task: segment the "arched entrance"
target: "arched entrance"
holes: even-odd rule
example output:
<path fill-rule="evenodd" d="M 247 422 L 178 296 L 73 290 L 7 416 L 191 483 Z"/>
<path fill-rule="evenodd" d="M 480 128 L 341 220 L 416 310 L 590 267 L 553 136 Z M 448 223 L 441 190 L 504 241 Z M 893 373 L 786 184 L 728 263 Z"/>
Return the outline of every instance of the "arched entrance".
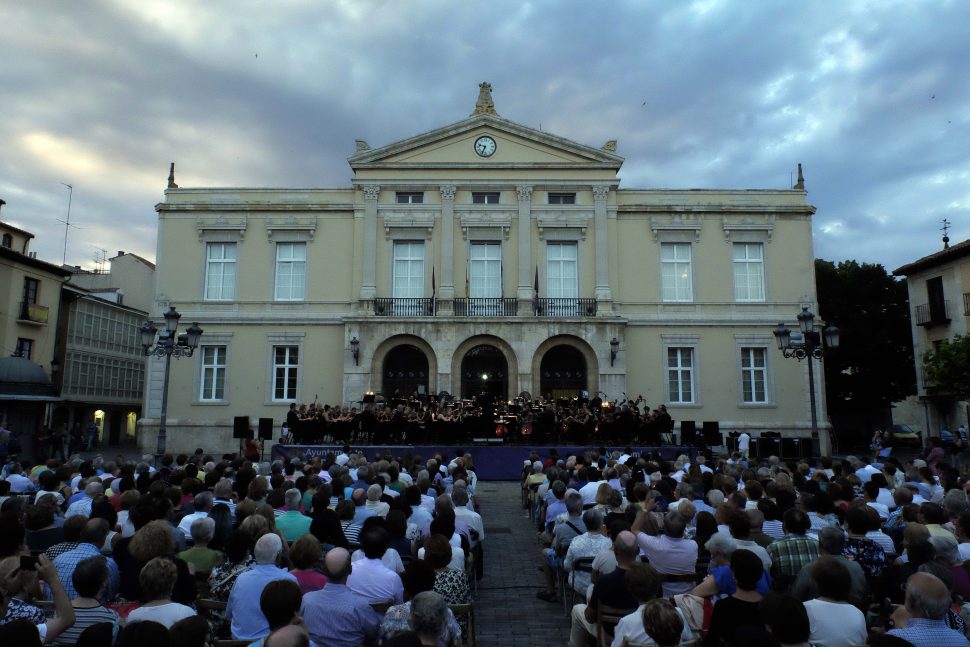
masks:
<path fill-rule="evenodd" d="M 429 366 L 427 357 L 424 352 L 415 346 L 408 344 L 404 344 L 393 347 L 386 355 L 383 362 L 382 375 L 382 394 L 389 399 L 396 397 L 408 398 L 416 394 L 422 397 L 428 393 L 429 381 Z"/>
<path fill-rule="evenodd" d="M 504 354 L 494 346 L 486 344 L 481 344 L 470 349 L 464 356 L 461 363 L 461 397 L 465 400 L 483 393 L 489 393 L 497 399 L 506 400 L 508 396 L 508 364 Z"/>
<path fill-rule="evenodd" d="M 573 346 L 561 344 L 552 347 L 543 355 L 540 366 L 540 393 L 545 397 L 549 396 L 553 399 L 565 398 L 570 399 L 577 396 L 582 391 L 588 389 L 586 360 L 580 350 Z"/>

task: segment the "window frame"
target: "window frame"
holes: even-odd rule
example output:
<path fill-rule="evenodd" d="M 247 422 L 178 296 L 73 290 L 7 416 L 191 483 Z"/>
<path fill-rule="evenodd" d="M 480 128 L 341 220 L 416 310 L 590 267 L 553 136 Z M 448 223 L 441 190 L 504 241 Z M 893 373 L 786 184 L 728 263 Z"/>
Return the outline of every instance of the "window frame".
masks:
<path fill-rule="evenodd" d="M 552 205 L 576 205 L 576 192 L 551 192 L 547 192 L 547 204 Z"/>
<path fill-rule="evenodd" d="M 424 240 L 417 240 L 403 239 L 393 241 L 392 246 L 391 273 L 391 295 L 393 299 L 404 298 L 423 298 L 425 291 L 425 279 L 427 259 L 427 248 Z M 409 270 L 420 261 L 420 273 L 416 274 L 409 271 L 407 275 L 409 286 L 407 295 L 398 292 L 399 284 L 398 261 L 407 262 Z M 413 256 L 405 258 L 400 258 L 397 250 L 405 248 L 421 250 L 420 260 Z M 415 283 L 415 278 L 420 279 Z M 412 290 L 416 294 L 411 294 Z"/>
<path fill-rule="evenodd" d="M 660 300 L 664 303 L 694 303 L 693 280 L 693 244 L 685 242 L 661 242 L 660 247 Z M 681 298 L 678 292 L 684 289 L 677 281 L 679 270 L 685 264 L 687 269 L 686 276 L 687 283 L 686 288 L 686 298 Z M 674 293 L 674 298 L 668 298 L 667 272 L 669 267 L 674 271 L 670 276 L 674 281 L 674 285 L 670 286 Z M 688 258 L 685 260 L 677 257 L 677 250 L 687 250 Z M 665 259 L 665 250 L 674 250 L 674 259 Z"/>
<path fill-rule="evenodd" d="M 498 191 L 477 191 L 472 193 L 472 204 L 487 205 L 499 204 L 501 193 Z"/>
<path fill-rule="evenodd" d="M 503 281 L 504 277 L 503 259 L 504 251 L 501 241 L 481 240 L 469 241 L 468 260 L 468 298 L 501 298 L 504 293 Z M 489 286 L 489 281 L 495 277 L 490 277 L 488 271 L 493 263 L 498 267 L 497 290 L 497 295 L 485 294 L 472 295 L 476 280 L 475 263 L 483 263 L 486 270 L 481 288 L 487 293 Z M 487 250 L 498 249 L 498 259 L 486 257 L 478 259 L 474 258 L 476 248 Z"/>
<path fill-rule="evenodd" d="M 222 302 L 235 300 L 235 291 L 238 274 L 238 244 L 234 241 L 205 241 L 205 269 L 203 291 L 203 301 L 215 301 Z M 210 269 L 214 267 L 221 267 L 221 292 L 218 297 L 210 296 Z M 226 296 L 225 270 L 226 266 L 231 266 L 232 275 L 228 290 L 229 294 Z M 216 246 L 222 247 L 223 253 L 222 258 L 210 258 L 210 252 Z M 233 249 L 234 255 L 233 259 L 227 259 L 224 252 L 229 248 Z"/>
<path fill-rule="evenodd" d="M 696 346 L 690 345 L 671 344 L 664 346 L 665 386 L 667 393 L 667 402 L 672 405 L 698 405 Z M 683 399 L 684 383 L 684 374 L 688 379 L 687 383 L 690 390 L 690 399 Z M 677 390 L 675 394 L 672 388 L 672 373 L 676 373 Z M 677 361 L 676 365 L 671 364 L 671 352 L 676 353 Z M 684 364 L 683 360 L 685 351 L 690 360 L 689 364 Z"/>
<path fill-rule="evenodd" d="M 395 204 L 424 204 L 424 191 L 397 191 L 395 194 Z"/>
<path fill-rule="evenodd" d="M 22 299 L 25 304 L 37 305 L 39 301 L 41 282 L 39 279 L 25 275 L 23 288 Z"/>
<path fill-rule="evenodd" d="M 281 241 L 276 243 L 274 269 L 274 282 L 273 293 L 274 301 L 283 302 L 301 302 L 306 300 L 307 282 L 307 268 L 308 246 L 305 241 Z M 282 263 L 287 265 L 291 271 L 289 275 L 291 282 L 289 286 L 290 296 L 281 296 L 280 272 Z M 296 274 L 291 270 L 302 262 L 302 290 L 299 296 L 293 296 L 294 286 L 292 279 Z M 303 259 L 291 258 L 281 260 L 280 255 L 282 249 L 303 249 Z"/>
<path fill-rule="evenodd" d="M 739 392 L 741 404 L 750 406 L 767 405 L 771 403 L 769 388 L 768 347 L 759 345 L 743 345 L 739 347 L 740 359 L 739 367 L 740 373 L 741 387 Z M 757 366 L 754 362 L 754 354 L 757 350 L 761 352 L 761 367 Z M 762 390 L 762 399 L 757 398 L 758 375 L 760 375 L 760 383 Z M 751 400 L 746 397 L 746 389 L 750 385 Z M 750 359 L 752 365 L 746 365 Z"/>
<path fill-rule="evenodd" d="M 293 402 L 299 400 L 301 368 L 300 360 L 302 356 L 302 345 L 293 343 L 283 342 L 272 344 L 270 350 L 271 357 L 270 376 L 270 399 L 272 403 Z M 281 368 L 283 379 L 283 397 L 277 397 L 279 385 L 278 381 Z M 278 363 L 278 349 L 285 349 L 284 363 Z M 292 397 L 290 397 L 290 387 L 289 383 L 292 379 Z M 293 352 L 296 356 L 295 362 L 291 361 Z"/>
<path fill-rule="evenodd" d="M 36 341 L 32 339 L 17 337 L 14 356 L 21 357 L 27 359 L 31 359 L 33 347 Z M 23 354 L 25 347 L 26 349 L 26 355 Z"/>
<path fill-rule="evenodd" d="M 562 241 L 546 241 L 546 251 L 545 296 L 551 298 L 580 299 L 580 287 L 579 246 L 577 241 L 560 240 Z M 557 290 L 553 289 L 554 274 L 552 270 L 554 264 L 558 264 L 560 270 L 571 260 L 574 272 L 573 281 L 573 294 L 565 297 L 562 289 L 565 284 L 563 273 L 558 278 L 559 285 Z M 561 257 L 557 259 L 552 258 L 551 250 L 555 249 L 562 250 L 567 247 L 571 248 L 574 253 L 573 259 L 565 259 Z"/>
<path fill-rule="evenodd" d="M 732 243 L 732 273 L 734 284 L 734 297 L 736 303 L 762 303 L 766 302 L 765 265 L 765 244 L 758 242 L 739 241 Z M 751 267 L 756 267 L 755 277 L 760 294 L 752 297 L 749 293 L 746 297 L 741 295 L 742 290 L 749 290 L 751 286 L 750 280 L 739 282 L 739 273 L 744 267 L 744 277 L 749 280 L 752 275 Z M 760 258 L 752 259 L 749 255 L 750 248 L 756 248 L 760 250 Z M 744 247 L 744 258 L 738 259 L 737 249 Z"/>
<path fill-rule="evenodd" d="M 200 371 L 199 376 L 199 387 L 197 393 L 198 403 L 223 403 L 227 401 L 226 395 L 228 388 L 228 356 L 229 348 L 227 344 L 218 343 L 200 345 L 199 360 Z M 221 371 L 222 377 L 222 390 L 221 397 L 214 397 L 217 383 L 217 376 Z M 207 363 L 206 352 L 209 348 L 217 351 L 216 361 L 212 363 Z M 212 389 L 206 389 L 206 375 L 209 370 L 213 371 Z M 218 355 L 220 348 L 222 357 L 220 362 Z M 212 390 L 211 397 L 207 390 Z"/>

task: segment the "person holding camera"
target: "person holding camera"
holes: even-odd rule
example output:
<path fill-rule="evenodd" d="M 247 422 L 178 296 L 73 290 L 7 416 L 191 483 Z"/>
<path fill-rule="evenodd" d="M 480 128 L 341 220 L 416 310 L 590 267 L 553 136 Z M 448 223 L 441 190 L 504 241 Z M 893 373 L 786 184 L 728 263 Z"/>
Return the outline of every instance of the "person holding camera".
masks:
<path fill-rule="evenodd" d="M 42 642 L 51 643 L 75 622 L 75 614 L 70 600 L 62 584 L 52 563 L 43 555 L 36 557 L 29 555 L 16 555 L 0 560 L 0 590 L 3 596 L 4 614 L 0 624 L 5 624 L 20 619 L 25 619 L 36 624 Z M 41 596 L 41 582 L 46 582 L 51 589 L 56 613 L 55 617 L 48 620 L 42 610 L 31 602 Z"/>

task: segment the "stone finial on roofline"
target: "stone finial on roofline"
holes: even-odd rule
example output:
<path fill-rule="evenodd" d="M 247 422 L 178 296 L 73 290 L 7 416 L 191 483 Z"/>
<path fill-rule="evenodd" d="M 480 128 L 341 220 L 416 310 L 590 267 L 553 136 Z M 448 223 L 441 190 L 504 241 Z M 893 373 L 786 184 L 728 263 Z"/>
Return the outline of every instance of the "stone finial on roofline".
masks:
<path fill-rule="evenodd" d="M 499 116 L 495 109 L 491 94 L 492 87 L 490 83 L 486 82 L 479 83 L 480 90 L 477 102 L 474 110 L 471 116 L 482 114 L 489 114 Z"/>

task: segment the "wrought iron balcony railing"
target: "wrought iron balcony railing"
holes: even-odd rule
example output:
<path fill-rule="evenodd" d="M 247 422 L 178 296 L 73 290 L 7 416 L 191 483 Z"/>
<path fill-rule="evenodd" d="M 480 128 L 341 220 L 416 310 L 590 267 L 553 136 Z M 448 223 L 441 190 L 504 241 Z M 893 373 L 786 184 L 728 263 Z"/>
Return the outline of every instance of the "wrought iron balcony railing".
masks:
<path fill-rule="evenodd" d="M 417 317 L 434 316 L 436 308 L 434 299 L 428 298 L 379 298 L 374 300 L 374 314 L 378 316 L 401 317 Z"/>
<path fill-rule="evenodd" d="M 534 305 L 535 315 L 545 317 L 594 317 L 597 313 L 597 304 L 596 299 L 590 298 L 540 298 L 535 301 Z"/>
<path fill-rule="evenodd" d="M 35 303 L 22 302 L 19 320 L 39 324 L 47 324 L 49 317 L 49 308 Z"/>
<path fill-rule="evenodd" d="M 517 300 L 513 298 L 462 298 L 454 299 L 454 316 L 473 316 L 488 317 L 515 316 L 517 312 Z"/>
<path fill-rule="evenodd" d="M 931 326 L 950 323 L 950 302 L 947 300 L 943 302 L 920 304 L 916 306 L 916 323 L 920 326 Z"/>

